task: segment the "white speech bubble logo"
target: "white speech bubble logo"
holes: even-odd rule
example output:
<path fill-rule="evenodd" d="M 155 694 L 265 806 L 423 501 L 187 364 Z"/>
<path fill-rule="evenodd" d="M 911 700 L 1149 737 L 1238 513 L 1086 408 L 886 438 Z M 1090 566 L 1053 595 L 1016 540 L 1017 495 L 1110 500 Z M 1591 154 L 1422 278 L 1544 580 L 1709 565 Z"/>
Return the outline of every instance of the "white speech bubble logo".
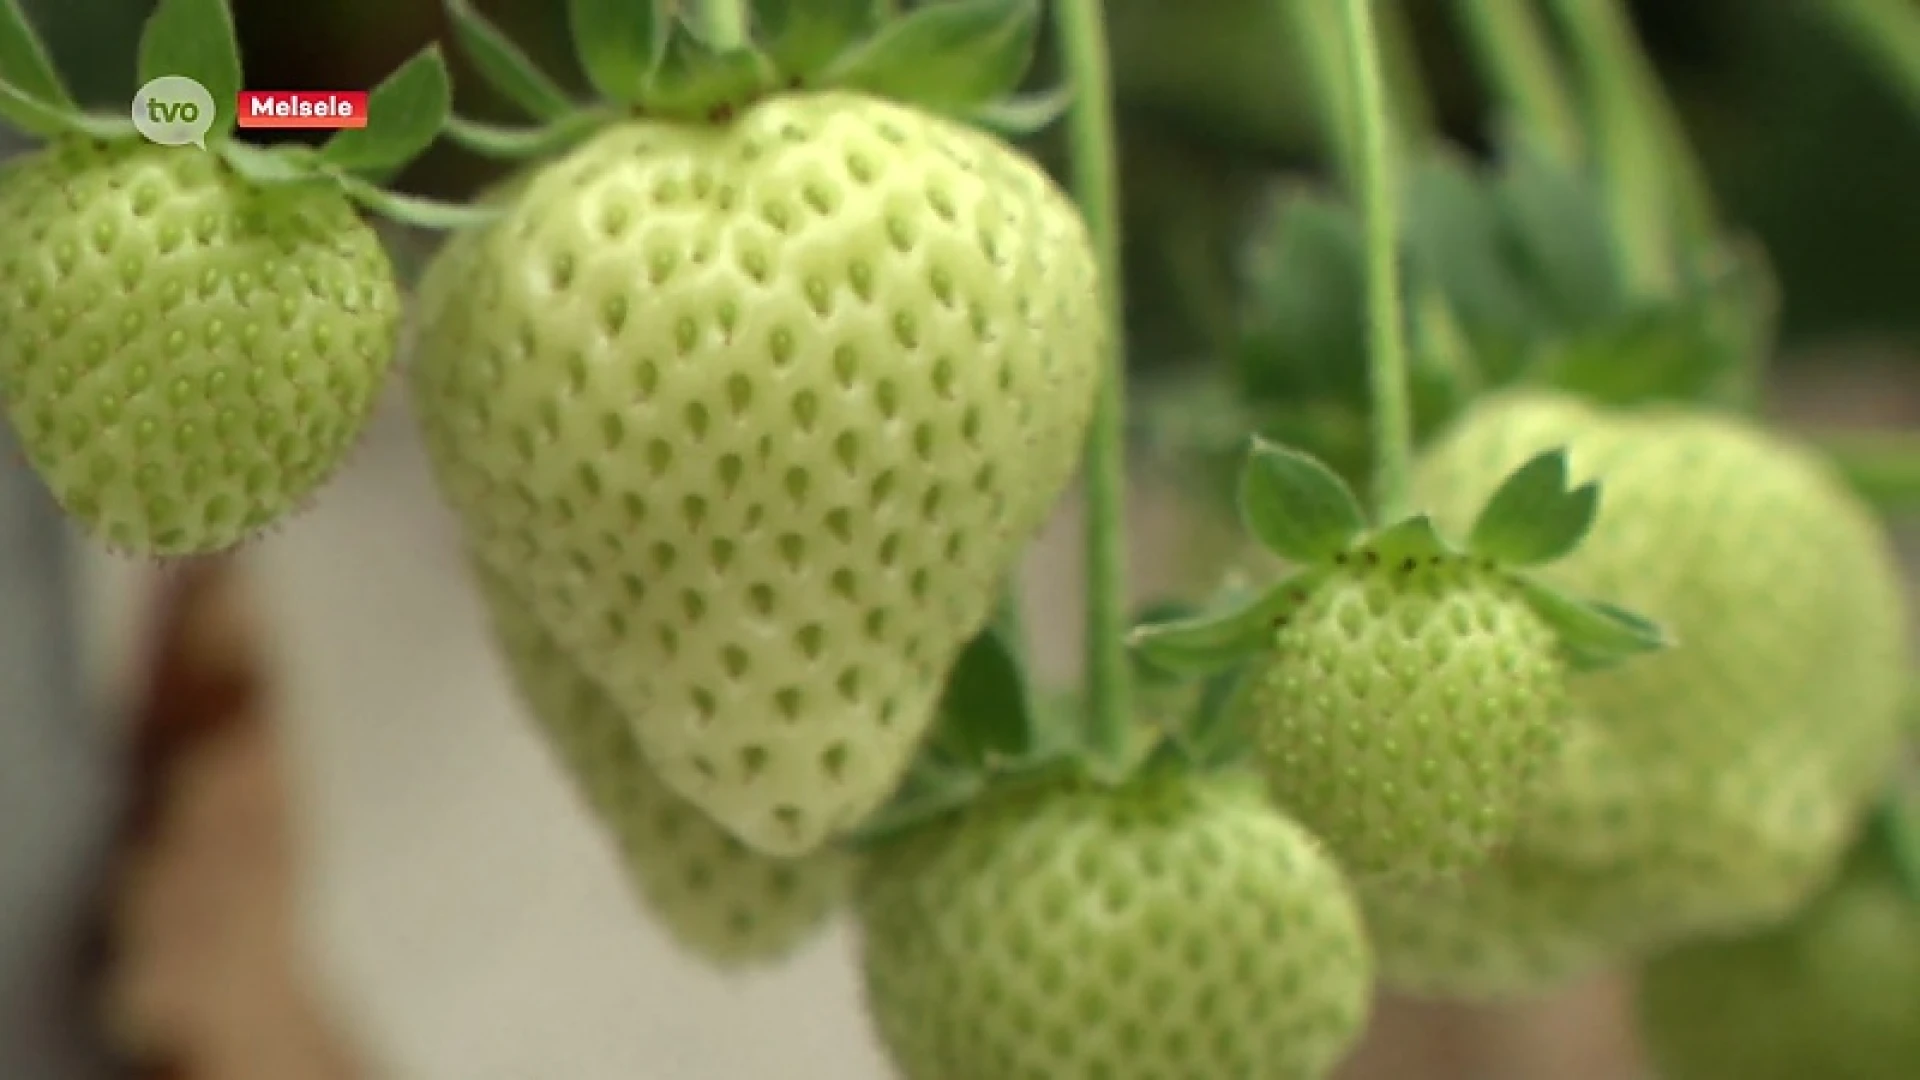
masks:
<path fill-rule="evenodd" d="M 170 146 L 194 145 L 205 151 L 205 137 L 216 119 L 216 106 L 208 89 L 193 79 L 183 76 L 168 75 L 153 79 L 136 91 L 131 110 L 132 123 L 138 132 L 153 143 Z"/>

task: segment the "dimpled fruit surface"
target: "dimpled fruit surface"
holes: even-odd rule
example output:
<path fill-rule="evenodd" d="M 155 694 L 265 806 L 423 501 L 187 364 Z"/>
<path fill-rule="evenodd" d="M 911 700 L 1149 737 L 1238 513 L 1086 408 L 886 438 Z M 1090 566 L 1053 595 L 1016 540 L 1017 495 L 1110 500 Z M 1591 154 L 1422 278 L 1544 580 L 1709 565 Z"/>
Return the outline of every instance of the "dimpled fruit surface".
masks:
<path fill-rule="evenodd" d="M 254 188 L 214 155 L 146 144 L 59 140 L 0 171 L 0 397 L 27 457 L 63 509 L 92 535 L 121 551 L 156 556 L 191 556 L 230 548 L 297 511 L 338 468 L 364 430 L 397 347 L 400 299 L 390 266 L 378 239 L 343 195 L 325 186 Z"/>
<path fill-rule="evenodd" d="M 625 722 L 598 687 L 581 675 L 500 577 L 476 567 L 476 581 L 509 675 L 527 709 L 592 812 L 617 844 L 630 881 L 644 907 L 683 948 L 717 966 L 738 967 L 777 962 L 810 939 L 839 908 L 847 892 L 851 863 L 834 850 L 790 860 L 754 852 L 662 785 L 645 762 Z"/>
<path fill-rule="evenodd" d="M 945 670 L 988 616 L 1005 575 L 1075 469 L 1107 347 L 1092 249 L 1075 209 L 1035 164 L 999 142 L 958 124 L 856 94 L 776 95 L 722 127 L 636 122 L 610 128 L 527 180 L 504 214 L 462 258 L 459 288 L 424 328 L 414 391 L 444 494 L 464 521 L 480 558 L 515 578 L 532 608 L 625 714 L 662 779 L 751 845 L 774 854 L 803 854 L 857 823 L 892 791 L 931 720 Z"/>
<path fill-rule="evenodd" d="M 886 841 L 870 855 L 856 888 L 868 1004 L 883 1041 L 905 1080 L 1171 1080 L 1190 1077 L 1319 1080 L 1329 1074 L 1363 1029 L 1371 995 L 1371 961 L 1357 912 L 1340 872 L 1305 831 L 1264 804 L 1257 779 L 1166 773 L 1141 775 L 1112 790 L 1061 779 L 978 803 L 959 816 Z"/>

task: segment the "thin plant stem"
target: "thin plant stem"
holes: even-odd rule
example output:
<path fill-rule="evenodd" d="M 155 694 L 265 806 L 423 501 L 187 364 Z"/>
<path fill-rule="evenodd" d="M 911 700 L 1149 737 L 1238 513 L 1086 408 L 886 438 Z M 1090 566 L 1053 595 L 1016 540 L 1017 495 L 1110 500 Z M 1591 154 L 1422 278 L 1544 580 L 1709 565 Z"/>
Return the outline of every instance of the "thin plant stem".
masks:
<path fill-rule="evenodd" d="M 1561 74 L 1554 49 L 1533 0 L 1460 0 L 1456 9 L 1482 77 L 1490 84 L 1493 96 L 1522 137 L 1555 160 L 1565 162 L 1579 161 L 1584 149 L 1575 101 Z"/>
<path fill-rule="evenodd" d="M 1369 359 L 1376 463 L 1374 497 L 1382 523 L 1400 519 L 1410 510 L 1409 477 L 1412 446 L 1412 431 L 1406 337 L 1403 316 L 1403 286 L 1398 249 L 1400 212 L 1395 155 L 1372 0 L 1341 0 L 1341 41 L 1353 109 L 1359 203 L 1365 225 Z"/>
<path fill-rule="evenodd" d="M 1323 139 L 1337 175 L 1346 188 L 1358 189 L 1358 168 L 1352 80 L 1349 73 L 1338 9 L 1326 0 L 1277 0 L 1292 25 L 1298 59 L 1306 65 L 1321 121 Z M 1431 126 L 1431 108 L 1413 48 L 1410 28 L 1400 21 L 1382 25 L 1381 30 L 1396 29 L 1395 35 L 1380 34 L 1383 77 L 1383 99 L 1393 123 L 1389 127 L 1397 149 L 1417 149 L 1419 139 Z M 1391 80 L 1387 74 L 1387 60 L 1394 61 Z M 1396 4 L 1399 0 L 1374 0 L 1374 4 Z M 1389 15 L 1400 13 L 1399 7 L 1388 7 Z"/>
<path fill-rule="evenodd" d="M 1102 764 L 1117 767 L 1128 757 L 1131 727 L 1131 672 L 1126 642 L 1127 559 L 1125 505 L 1125 397 L 1117 159 L 1104 6 L 1100 0 L 1057 0 L 1055 7 L 1063 66 L 1075 94 L 1068 118 L 1072 187 L 1093 239 L 1104 296 L 1110 349 L 1089 435 L 1085 465 L 1085 611 L 1088 748 Z"/>
<path fill-rule="evenodd" d="M 1676 274 L 1674 238 L 1703 246 L 1714 233 L 1713 211 L 1703 172 L 1620 0 L 1554 0 L 1554 7 L 1579 65 L 1589 116 L 1589 132 L 1610 199 L 1614 227 L 1626 267 L 1629 285 L 1642 294 L 1657 295 L 1672 286 Z"/>
<path fill-rule="evenodd" d="M 1876 64 L 1902 96 L 1907 105 L 1920 115 L 1920 9 L 1907 0 L 1825 0 L 1822 7 L 1827 18 L 1870 62 Z"/>
<path fill-rule="evenodd" d="M 1394 135 L 1400 145 L 1410 148 L 1424 146 L 1436 128 L 1435 108 L 1420 61 L 1416 33 L 1405 0 L 1375 0 L 1386 97 Z"/>
<path fill-rule="evenodd" d="M 701 33 L 709 44 L 719 49 L 736 48 L 747 40 L 747 19 L 746 0 L 695 0 L 693 10 L 698 14 Z"/>

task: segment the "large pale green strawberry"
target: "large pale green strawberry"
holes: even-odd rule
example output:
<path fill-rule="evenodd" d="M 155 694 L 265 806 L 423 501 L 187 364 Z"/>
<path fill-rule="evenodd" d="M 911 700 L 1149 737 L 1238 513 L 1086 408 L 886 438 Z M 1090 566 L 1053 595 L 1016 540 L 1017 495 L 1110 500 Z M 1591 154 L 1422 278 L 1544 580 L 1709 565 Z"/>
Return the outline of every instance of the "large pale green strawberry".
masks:
<path fill-rule="evenodd" d="M 1507 578 L 1460 555 L 1401 561 L 1367 549 L 1342 557 L 1343 568 L 1312 585 L 1276 631 L 1247 697 L 1246 716 L 1275 799 L 1325 841 L 1348 870 L 1360 877 L 1430 877 L 1454 874 L 1482 862 L 1512 834 L 1557 743 L 1566 673 L 1556 636 Z"/>
<path fill-rule="evenodd" d="M 1405 991 L 1450 998 L 1521 998 L 1538 994 L 1697 934 L 1730 932 L 1767 924 L 1792 912 L 1832 871 L 1856 812 L 1832 793 L 1820 770 L 1764 760 L 1730 761 L 1688 785 L 1666 781 L 1638 787 L 1639 772 L 1614 772 L 1604 733 L 1570 724 L 1567 748 L 1584 748 L 1551 771 L 1515 842 L 1489 863 L 1459 881 L 1431 883 L 1362 882 L 1359 888 L 1383 983 Z"/>
<path fill-rule="evenodd" d="M 1920 1075 L 1920 903 L 1884 850 L 1875 846 L 1856 852 L 1842 877 L 1802 911 L 1775 926 L 1739 938 L 1698 940 L 1662 955 L 1644 968 L 1638 997 L 1643 1036 L 1664 1080 L 1903 1080 Z"/>
<path fill-rule="evenodd" d="M 60 504 L 86 531 L 118 549 L 165 557 L 228 549 L 297 510 L 338 467 L 364 429 L 395 352 L 399 307 L 393 274 L 377 238 L 338 189 L 322 184 L 259 189 L 237 175 L 214 153 L 135 142 L 58 141 L 0 172 L 0 397 L 28 458 Z"/>
<path fill-rule="evenodd" d="M 857 93 L 823 92 L 768 97 L 723 126 L 635 120 L 606 129 L 529 178 L 502 218 L 478 235 L 455 299 L 423 330 L 413 390 L 443 488 L 483 560 L 513 577 L 540 618 L 619 706 L 663 780 L 760 851 L 798 855 L 855 824 L 890 794 L 931 721 L 946 669 L 989 614 L 1002 578 L 1074 470 L 1107 351 L 1094 259 L 1079 215 L 1037 166 L 987 134 Z"/>
<path fill-rule="evenodd" d="M 1581 682 L 1579 707 L 1614 731 L 1635 762 L 1674 762 L 1681 770 L 1743 751 L 1759 739 L 1802 748 L 1829 767 L 1840 789 L 1868 793 L 1883 783 L 1897 730 L 1908 638 L 1902 581 L 1883 527 L 1820 460 L 1788 440 L 1737 418 L 1672 407 L 1625 412 L 1596 409 L 1559 394 L 1517 393 L 1488 400 L 1424 455 L 1418 480 L 1425 504 L 1444 522 L 1463 524 L 1512 468 L 1542 450 L 1566 444 L 1577 479 L 1598 479 L 1605 485 L 1598 520 L 1581 547 L 1543 572 L 1577 593 L 1607 598 L 1657 620 L 1677 643 L 1667 651 Z"/>
<path fill-rule="evenodd" d="M 831 850 L 791 861 L 754 852 L 662 785 L 645 761 L 622 715 L 529 614 L 503 577 L 476 566 L 475 580 L 509 675 L 530 714 L 592 811 L 618 845 L 623 865 L 641 903 L 681 946 L 714 964 L 729 967 L 776 962 L 813 937 L 844 900 L 852 866 L 844 855 Z"/>
<path fill-rule="evenodd" d="M 1363 1029 L 1371 996 L 1371 962 L 1357 912 L 1342 874 L 1308 833 L 1264 803 L 1257 779 L 1150 770 L 1113 789 L 1054 778 L 971 805 L 959 815 L 886 840 L 868 857 L 857 886 L 867 1001 L 881 1039 L 904 1080 L 979 1080 L 986 1077 L 1061 1080 L 1154 1080 L 1189 1077 L 1318 1080 L 1329 1075 Z"/>

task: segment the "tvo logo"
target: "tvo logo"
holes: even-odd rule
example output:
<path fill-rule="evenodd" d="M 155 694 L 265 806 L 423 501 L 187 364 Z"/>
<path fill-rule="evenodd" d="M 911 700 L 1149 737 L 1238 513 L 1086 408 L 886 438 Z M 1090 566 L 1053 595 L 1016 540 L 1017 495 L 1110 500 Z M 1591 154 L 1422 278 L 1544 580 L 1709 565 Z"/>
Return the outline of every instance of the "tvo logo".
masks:
<path fill-rule="evenodd" d="M 150 141 L 161 145 L 176 146 L 192 145 L 206 150 L 205 138 L 216 120 L 216 107 L 209 90 L 195 80 L 182 76 L 161 76 L 143 85 L 135 95 L 131 110 L 132 123 L 138 132 Z"/>

